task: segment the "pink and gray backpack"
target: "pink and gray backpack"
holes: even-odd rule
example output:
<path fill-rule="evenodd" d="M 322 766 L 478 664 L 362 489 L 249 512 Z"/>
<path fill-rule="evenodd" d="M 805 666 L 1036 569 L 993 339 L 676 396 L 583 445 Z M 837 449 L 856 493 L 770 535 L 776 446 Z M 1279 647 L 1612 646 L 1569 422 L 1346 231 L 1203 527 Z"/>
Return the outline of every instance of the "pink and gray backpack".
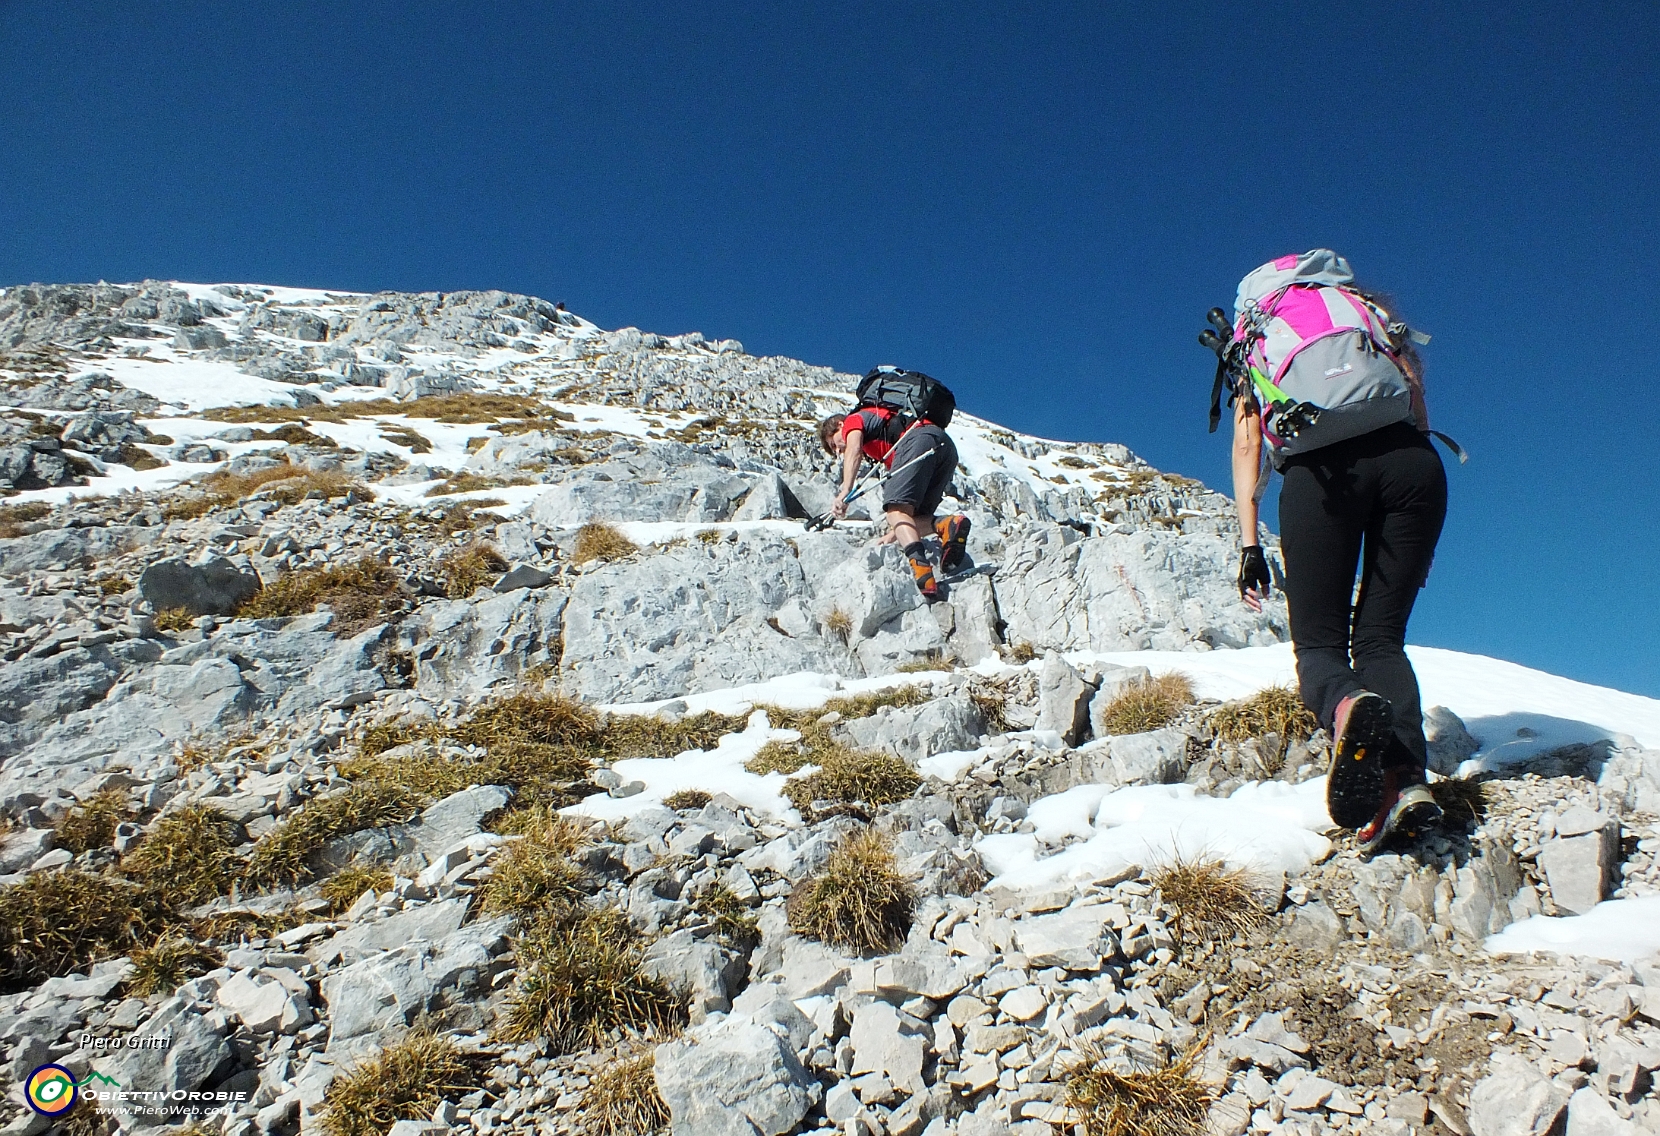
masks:
<path fill-rule="evenodd" d="M 1262 408 L 1264 431 L 1276 464 L 1284 457 L 1317 449 L 1412 417 L 1411 390 L 1391 341 L 1389 315 L 1356 291 L 1349 262 L 1329 249 L 1314 249 L 1300 255 L 1283 256 L 1256 269 L 1242 280 L 1235 303 L 1232 336 L 1238 354 Z M 1278 418 L 1290 423 L 1289 406 L 1301 407 L 1305 413 L 1299 428 L 1274 430 Z"/>

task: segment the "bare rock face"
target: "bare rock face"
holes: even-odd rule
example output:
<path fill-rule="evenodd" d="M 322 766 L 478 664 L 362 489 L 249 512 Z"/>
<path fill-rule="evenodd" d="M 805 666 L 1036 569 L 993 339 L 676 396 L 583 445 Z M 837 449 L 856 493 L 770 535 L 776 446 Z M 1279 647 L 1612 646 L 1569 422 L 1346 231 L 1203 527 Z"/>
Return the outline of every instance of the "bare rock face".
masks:
<path fill-rule="evenodd" d="M 794 1131 L 816 1097 L 816 1085 L 791 1048 L 776 1032 L 736 1015 L 678 1041 L 656 1048 L 655 1075 L 657 1087 L 670 1110 L 673 1131 L 691 1136 L 779 1136 Z"/>
<path fill-rule="evenodd" d="M 1554 1126 L 1568 1103 L 1568 1095 L 1531 1064 L 1517 1059 L 1495 1061 L 1493 1071 L 1471 1090 L 1468 1117 L 1473 1136 L 1545 1136 Z"/>

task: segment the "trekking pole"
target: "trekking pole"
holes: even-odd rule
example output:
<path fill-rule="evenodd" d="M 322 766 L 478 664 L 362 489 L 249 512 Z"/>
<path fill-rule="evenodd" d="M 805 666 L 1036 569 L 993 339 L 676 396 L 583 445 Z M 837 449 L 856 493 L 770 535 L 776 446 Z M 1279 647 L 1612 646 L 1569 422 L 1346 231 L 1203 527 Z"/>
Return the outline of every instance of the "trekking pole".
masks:
<path fill-rule="evenodd" d="M 871 490 L 886 483 L 899 473 L 937 452 L 937 445 L 917 455 L 874 481 L 867 482 L 849 493 L 842 501 L 848 505 Z M 832 513 L 826 512 L 810 518 L 803 523 L 808 531 L 819 531 L 831 528 L 836 519 Z"/>

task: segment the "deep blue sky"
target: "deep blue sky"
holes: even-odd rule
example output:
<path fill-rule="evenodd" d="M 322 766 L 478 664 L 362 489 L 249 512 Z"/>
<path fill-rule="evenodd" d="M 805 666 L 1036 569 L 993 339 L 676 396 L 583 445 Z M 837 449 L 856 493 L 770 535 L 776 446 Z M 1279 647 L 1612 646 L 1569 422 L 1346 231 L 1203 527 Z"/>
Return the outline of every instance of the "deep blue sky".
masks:
<path fill-rule="evenodd" d="M 1590 681 L 1660 696 L 1660 559 L 1655 352 L 1660 336 L 1656 217 L 1660 201 L 1660 11 L 1653 3 L 1117 5 L 932 3 L 274 4 L 0 3 L 0 283 L 157 277 L 369 289 L 505 288 L 559 300 L 602 325 L 740 338 L 749 348 L 857 371 L 890 360 L 943 377 L 970 411 L 1043 436 L 1122 441 L 1158 465 L 1227 488 L 1227 441 L 1203 428 L 1211 368 L 1194 339 L 1207 306 L 1227 303 L 1241 274 L 1282 252 L 1331 245 L 1435 338 L 1427 353 L 1432 414 L 1475 455 L 1452 475 L 1452 518 L 1411 632 L 1415 642 L 1487 653 Z"/>

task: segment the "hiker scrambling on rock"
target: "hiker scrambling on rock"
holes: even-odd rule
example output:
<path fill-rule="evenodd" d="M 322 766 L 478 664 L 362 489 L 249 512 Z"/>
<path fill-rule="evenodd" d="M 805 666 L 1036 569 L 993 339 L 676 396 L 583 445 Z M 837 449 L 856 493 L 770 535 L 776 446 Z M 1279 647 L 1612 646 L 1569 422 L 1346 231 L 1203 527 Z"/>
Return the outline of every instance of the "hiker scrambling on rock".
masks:
<path fill-rule="evenodd" d="M 924 374 L 883 366 L 868 373 L 858 387 L 859 406 L 851 413 L 829 415 L 819 425 L 819 439 L 827 453 L 842 456 L 841 484 L 831 511 L 835 517 L 845 516 L 862 461 L 868 457 L 890 470 L 884 482 L 884 510 L 890 531 L 884 539 L 897 542 L 910 563 L 918 589 L 930 603 L 940 595 L 922 536 L 931 529 L 941 540 L 940 568 L 944 573 L 955 571 L 965 559 L 970 520 L 961 513 L 936 520 L 935 514 L 957 466 L 957 448 L 945 430 L 955 410 L 954 397 L 944 385 Z"/>
<path fill-rule="evenodd" d="M 1417 680 L 1404 650 L 1406 623 L 1429 570 L 1448 505 L 1445 469 L 1432 444 L 1415 343 L 1429 340 L 1392 316 L 1379 296 L 1358 289 L 1347 261 L 1329 250 L 1317 249 L 1264 264 L 1241 281 L 1231 328 L 1219 309 L 1210 314 L 1216 329 L 1200 338 L 1219 353 L 1218 388 L 1213 394 L 1212 430 L 1218 417 L 1220 385 L 1231 379 L 1235 401 L 1233 480 L 1243 540 L 1239 589 L 1253 611 L 1270 590 L 1269 568 L 1257 538 L 1258 501 L 1267 480 L 1260 463 L 1264 438 L 1272 464 L 1284 474 L 1280 508 L 1283 579 L 1302 700 L 1334 737 L 1327 796 L 1331 818 L 1356 831 L 1361 851 L 1374 852 L 1396 831 L 1410 832 L 1439 821 L 1442 812 L 1425 784 L 1426 746 Z"/>

